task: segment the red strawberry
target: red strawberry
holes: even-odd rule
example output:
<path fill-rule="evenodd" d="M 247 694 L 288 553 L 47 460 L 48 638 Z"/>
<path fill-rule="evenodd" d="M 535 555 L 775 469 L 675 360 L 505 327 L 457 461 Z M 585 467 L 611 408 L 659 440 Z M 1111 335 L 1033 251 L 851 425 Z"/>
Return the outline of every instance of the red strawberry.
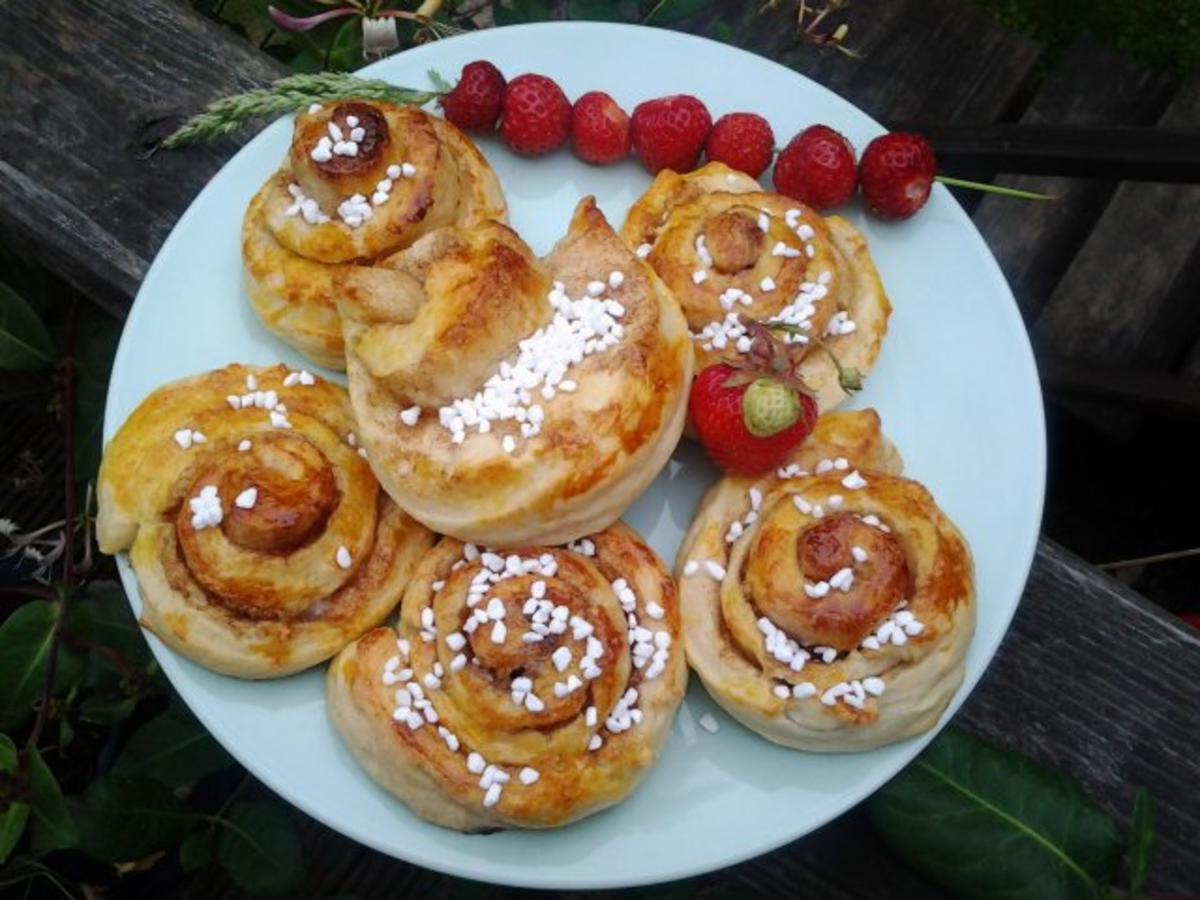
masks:
<path fill-rule="evenodd" d="M 826 125 L 814 125 L 798 133 L 781 152 L 776 164 L 773 177 L 776 191 L 799 200 L 817 209 L 826 209 L 846 203 L 853 195 L 857 180 L 853 145 L 842 135 Z"/>
<path fill-rule="evenodd" d="M 678 172 L 688 171 L 694 166 L 707 139 L 712 123 L 711 117 L 706 107 L 698 98 L 688 95 L 675 95 L 643 102 L 635 108 L 632 118 L 632 144 L 637 155 L 652 174 L 668 168 Z"/>
<path fill-rule="evenodd" d="M 524 74 L 509 82 L 503 99 L 500 135 L 505 144 L 515 153 L 528 156 L 536 156 L 551 152 L 564 144 L 568 138 L 571 116 L 571 105 L 560 87 L 552 79 L 536 74 Z"/>
<path fill-rule="evenodd" d="M 491 62 L 477 61 L 468 64 L 463 68 L 458 82 L 453 89 L 440 98 L 439 102 L 447 120 L 461 129 L 484 131 L 492 129 L 499 115 L 504 96 L 506 83 L 502 74 Z"/>
<path fill-rule="evenodd" d="M 817 418 L 817 405 L 810 396 L 778 381 L 765 377 L 748 381 L 741 371 L 725 364 L 717 364 L 704 369 L 694 383 L 690 395 L 690 410 L 700 439 L 710 457 L 720 467 L 729 473 L 752 475 L 764 473 L 780 465 L 791 450 L 811 432 Z"/>
<path fill-rule="evenodd" d="M 750 113 L 732 113 L 721 117 L 715 124 L 707 140 L 705 149 L 707 160 L 718 161 L 757 178 L 770 164 L 774 154 L 775 141 L 773 132 L 768 122 L 760 116 Z"/>
<path fill-rule="evenodd" d="M 862 157 L 860 169 L 860 180 L 864 198 L 872 211 L 882 219 L 906 219 L 915 213 L 927 202 L 936 172 L 936 162 L 932 148 L 927 140 L 919 135 L 910 133 L 892 133 L 875 139 L 867 147 Z"/>
<path fill-rule="evenodd" d="M 593 91 L 578 98 L 573 106 L 570 127 L 572 148 L 576 156 L 585 162 L 601 165 L 619 161 L 628 156 L 631 144 L 629 117 L 607 92 Z"/>

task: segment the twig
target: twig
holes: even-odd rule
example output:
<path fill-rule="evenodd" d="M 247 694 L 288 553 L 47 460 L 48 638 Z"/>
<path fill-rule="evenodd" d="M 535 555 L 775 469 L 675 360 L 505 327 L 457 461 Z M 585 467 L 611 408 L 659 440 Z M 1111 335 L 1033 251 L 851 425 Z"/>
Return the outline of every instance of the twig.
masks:
<path fill-rule="evenodd" d="M 1182 550 L 1169 552 L 1121 560 L 1098 564 L 1097 567 L 1106 571 L 1118 570 L 1138 566 L 1159 563 L 1200 556 L 1200 548 L 1190 548 Z"/>
<path fill-rule="evenodd" d="M 64 445 L 64 543 L 62 557 L 62 577 L 58 593 L 59 601 L 58 614 L 52 629 L 41 699 L 27 743 L 28 748 L 37 748 L 48 717 L 57 671 L 58 654 L 63 634 L 68 606 L 75 587 L 74 555 L 75 515 L 75 392 L 76 362 L 74 358 L 77 302 L 73 300 L 68 310 L 66 326 L 66 353 L 60 367 Z"/>

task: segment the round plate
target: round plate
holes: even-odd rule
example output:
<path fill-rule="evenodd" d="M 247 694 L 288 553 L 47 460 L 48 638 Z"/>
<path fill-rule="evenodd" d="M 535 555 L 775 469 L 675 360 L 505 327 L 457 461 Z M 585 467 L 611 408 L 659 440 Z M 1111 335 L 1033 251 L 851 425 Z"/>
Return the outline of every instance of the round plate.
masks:
<path fill-rule="evenodd" d="M 423 823 L 364 774 L 325 719 L 322 668 L 276 682 L 244 682 L 210 673 L 149 640 L 176 689 L 215 737 L 258 778 L 300 809 L 367 846 L 420 865 L 477 880 L 532 887 L 597 888 L 634 885 L 685 877 L 761 854 L 814 829 L 870 794 L 909 761 L 930 736 L 862 754 L 807 754 L 772 745 L 724 716 L 694 679 L 663 757 L 639 790 L 622 805 L 557 831 L 463 835 Z M 887 224 L 865 217 L 857 201 L 845 212 L 868 239 L 895 310 L 880 361 L 855 404 L 880 409 L 885 429 L 903 452 L 907 474 L 925 483 L 972 543 L 978 579 L 978 626 L 952 713 L 983 673 L 1015 610 L 1032 558 L 1040 524 L 1045 457 L 1041 395 L 1029 345 L 1011 293 L 983 241 L 947 189 L 936 185 L 928 206 L 909 223 Z M 557 79 L 570 97 L 604 88 L 627 110 L 651 96 L 687 91 L 704 99 L 715 117 L 739 109 L 767 115 L 781 141 L 810 123 L 828 122 L 861 148 L 883 128 L 846 101 L 784 67 L 729 46 L 664 30 L 595 23 L 554 23 L 489 30 L 413 48 L 363 71 L 408 87 L 425 88 L 430 67 L 453 79 L 465 62 L 486 57 L 511 76 L 533 69 Z M 277 121 L 249 143 L 203 190 L 169 236 L 140 288 L 116 357 L 106 411 L 106 439 L 149 392 L 166 381 L 233 362 L 305 364 L 301 357 L 263 330 L 242 294 L 239 234 L 243 211 L 250 197 L 283 158 L 293 124 Z M 634 161 L 599 169 L 583 165 L 565 150 L 538 160 L 519 159 L 491 138 L 479 144 L 501 178 L 515 229 L 541 254 L 564 232 L 578 198 L 593 193 L 615 228 L 651 180 Z M 686 441 L 651 488 L 624 516 L 670 565 L 701 493 L 716 474 Z M 135 608 L 140 606 L 133 574 L 122 558 L 123 582 Z M 721 731 L 710 735 L 695 724 L 704 712 L 715 714 Z"/>

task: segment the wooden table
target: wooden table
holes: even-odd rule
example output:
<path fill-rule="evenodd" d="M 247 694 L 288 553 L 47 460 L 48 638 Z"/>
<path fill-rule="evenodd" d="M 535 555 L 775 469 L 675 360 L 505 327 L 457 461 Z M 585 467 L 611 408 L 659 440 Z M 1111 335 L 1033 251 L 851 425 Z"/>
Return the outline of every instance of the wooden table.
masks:
<path fill-rule="evenodd" d="M 193 196 L 238 146 L 234 141 L 145 157 L 147 146 L 207 100 L 284 75 L 280 65 L 232 32 L 195 14 L 183 0 L 144 0 L 132 5 L 90 0 L 45 4 L 0 0 L 0 234 L 5 242 L 57 273 L 112 311 L 123 316 L 158 247 Z M 1159 892 L 1196 893 L 1200 879 L 1200 635 L 1061 547 L 1043 539 L 1013 627 L 985 676 L 954 721 L 973 732 L 1068 771 L 1118 820 L 1126 821 L 1136 788 L 1146 786 L 1155 797 L 1159 848 L 1150 885 Z M 743 17 L 732 40 L 803 71 L 884 121 L 970 126 L 1003 121 L 1195 126 L 1200 87 L 1195 78 L 1180 85 L 1084 44 L 1070 51 L 1032 95 L 1025 89 L 1043 48 L 961 10 L 952 0 L 894 0 L 851 7 L 851 41 L 864 55 L 861 61 L 792 44 L 785 13 L 754 19 L 749 2 L 723 4 Z M 1154 224 L 1140 195 L 1110 181 L 1070 181 L 1043 176 L 1016 181 L 1055 189 L 1065 199 L 1050 208 L 990 199 L 977 204 L 974 217 L 1008 272 L 1040 347 L 1066 356 L 1083 338 L 1062 324 L 1078 316 L 1090 269 L 1112 260 L 1113 219 Z M 857 810 L 775 853 L 680 885 L 680 896 L 756 893 L 812 897 L 943 896 L 941 892 L 891 854 Z M 419 869 L 359 847 L 310 820 L 304 820 L 311 896 L 507 896 L 522 893 L 463 882 Z M 1195 335 L 1180 326 L 1171 298 L 1194 285 L 1200 227 L 1178 227 L 1161 238 L 1169 245 L 1143 285 L 1151 317 L 1111 349 L 1123 362 L 1175 350 Z M 215 869 L 188 882 L 183 896 L 208 898 L 232 892 Z M 1200 213 L 1195 188 L 1173 188 L 1171 212 L 1189 226 Z M 1111 340 L 1095 315 L 1086 318 L 1091 340 Z"/>

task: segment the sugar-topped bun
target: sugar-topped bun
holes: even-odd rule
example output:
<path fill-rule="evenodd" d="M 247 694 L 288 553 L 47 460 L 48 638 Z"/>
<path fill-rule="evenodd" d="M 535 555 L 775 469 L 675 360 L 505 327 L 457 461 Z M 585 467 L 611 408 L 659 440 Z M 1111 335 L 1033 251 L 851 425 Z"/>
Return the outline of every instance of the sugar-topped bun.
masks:
<path fill-rule="evenodd" d="M 540 262 L 511 230 L 495 223 L 435 232 L 374 268 L 345 270 L 339 280 L 351 396 L 372 466 L 386 489 L 407 512 L 436 531 L 493 546 L 563 543 L 612 524 L 656 476 L 676 444 L 683 425 L 693 357 L 683 315 L 652 269 L 634 257 L 612 230 L 590 197 L 578 204 L 568 235 Z"/>
<path fill-rule="evenodd" d="M 972 560 L 965 540 L 922 485 L 899 476 L 900 457 L 881 431 L 877 414 L 870 410 L 822 415 L 812 435 L 778 471 L 760 478 L 726 477 L 705 495 L 676 559 L 688 659 L 714 699 L 743 724 L 774 742 L 801 749 L 823 751 L 867 750 L 932 728 L 963 680 L 965 654 L 975 626 L 975 598 Z"/>
<path fill-rule="evenodd" d="M 824 218 L 796 200 L 762 191 L 755 179 L 715 162 L 684 176 L 667 170 L 659 174 L 646 194 L 631 207 L 621 233 L 628 244 L 646 258 L 682 305 L 695 344 L 698 370 L 721 361 L 736 361 L 749 350 L 750 340 L 740 316 L 779 326 L 779 337 L 807 350 L 799 372 L 816 394 L 821 411 L 836 406 L 846 398 L 835 361 L 864 375 L 875 365 L 891 309 L 863 237 L 847 221 L 835 216 Z"/>
<path fill-rule="evenodd" d="M 242 240 L 247 292 L 253 307 L 268 328 L 321 365 L 344 369 L 341 328 L 333 294 L 334 274 L 343 266 L 367 263 L 406 247 L 435 228 L 504 218 L 507 212 L 497 179 L 477 148 L 452 125 L 418 109 L 379 102 L 348 101 L 319 106 L 297 116 L 287 160 L 252 199 L 243 222 Z"/>
<path fill-rule="evenodd" d="M 177 651 L 218 672 L 246 678 L 278 678 L 320 663 L 385 618 L 396 606 L 416 564 L 432 544 L 432 534 L 408 516 L 385 495 L 355 445 L 354 422 L 345 390 L 306 372 L 234 365 L 160 387 L 143 401 L 108 444 L 99 474 L 97 536 L 101 551 L 112 554 L 128 550 L 143 600 L 141 624 Z"/>
<path fill-rule="evenodd" d="M 425 557 L 406 592 L 397 628 L 377 628 L 346 648 L 332 663 L 327 680 L 327 707 L 332 722 L 367 773 L 424 819 L 460 831 L 557 827 L 622 801 L 642 781 L 664 746 L 687 680 L 675 583 L 659 559 L 630 528 L 618 524 L 567 547 L 525 547 L 502 556 L 446 537 Z"/>

